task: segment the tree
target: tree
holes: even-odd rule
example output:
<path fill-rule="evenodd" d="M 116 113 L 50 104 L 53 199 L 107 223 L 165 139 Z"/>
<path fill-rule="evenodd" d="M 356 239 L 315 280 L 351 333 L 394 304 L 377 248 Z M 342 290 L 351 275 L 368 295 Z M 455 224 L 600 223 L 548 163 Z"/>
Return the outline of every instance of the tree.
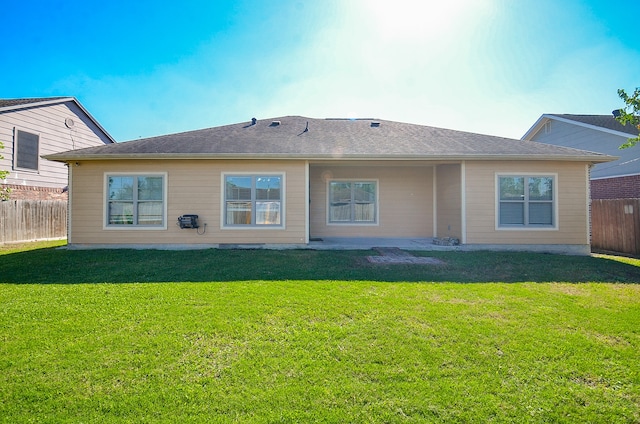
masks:
<path fill-rule="evenodd" d="M 640 86 L 634 90 L 633 95 L 628 95 L 623 89 L 619 89 L 618 92 L 619 97 L 625 102 L 625 107 L 614 112 L 615 119 L 623 125 L 630 124 L 637 128 L 639 133 L 637 137 L 628 139 L 627 142 L 620 146 L 620 149 L 628 148 L 640 143 Z"/>
<path fill-rule="evenodd" d="M 11 190 L 7 187 L 0 187 L 0 201 L 7 200 L 8 200 L 10 191 Z M 3 180 L 9 173 L 9 171 L 1 170 L 0 171 L 0 180 Z M 0 149 L 1 151 L 4 147 L 4 146 L 2 142 L 0 142 Z M 1 159 L 5 158 L 1 155 L 0 156 L 0 160 Z"/>

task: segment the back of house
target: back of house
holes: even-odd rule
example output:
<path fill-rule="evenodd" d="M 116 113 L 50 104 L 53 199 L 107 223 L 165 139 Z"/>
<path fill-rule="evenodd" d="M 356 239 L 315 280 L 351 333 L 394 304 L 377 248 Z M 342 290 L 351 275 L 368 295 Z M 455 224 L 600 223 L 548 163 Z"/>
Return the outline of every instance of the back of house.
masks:
<path fill-rule="evenodd" d="M 611 156 L 547 144 L 376 119 L 320 119 L 297 116 L 284 116 L 77 150 L 50 155 L 46 158 L 70 165 L 70 247 L 85 248 L 108 247 L 179 248 L 234 246 L 309 247 L 312 243 L 336 239 L 403 239 L 456 238 L 464 249 L 531 250 L 581 254 L 589 254 L 589 168 L 594 164 L 615 160 Z"/>

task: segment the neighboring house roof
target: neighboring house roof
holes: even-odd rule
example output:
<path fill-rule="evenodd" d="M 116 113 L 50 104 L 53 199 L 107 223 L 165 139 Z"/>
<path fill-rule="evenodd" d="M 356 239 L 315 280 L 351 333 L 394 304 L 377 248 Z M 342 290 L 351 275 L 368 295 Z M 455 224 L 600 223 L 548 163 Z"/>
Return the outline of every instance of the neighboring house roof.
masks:
<path fill-rule="evenodd" d="M 105 134 L 111 143 L 116 143 L 115 139 L 103 128 L 100 124 L 82 105 L 75 97 L 49 97 L 47 98 L 32 98 L 10 99 L 0 99 L 0 114 L 5 112 L 34 107 L 38 107 L 61 103 L 68 102 L 72 102 L 76 104 L 78 108 L 82 110 L 85 115 Z"/>
<path fill-rule="evenodd" d="M 282 117 L 210 128 L 137 140 L 117 144 L 94 147 L 50 155 L 45 158 L 59 161 L 101 159 L 168 158 L 216 158 L 299 159 L 410 160 L 422 159 L 439 160 L 490 159 L 522 159 L 581 160 L 595 162 L 604 162 L 616 159 L 610 156 L 540 143 L 522 141 L 499 137 L 391 121 L 367 119 L 318 119 L 295 116 Z"/>
<path fill-rule="evenodd" d="M 625 149 L 618 148 L 629 139 L 638 135 L 638 129 L 632 125 L 622 125 L 611 115 L 581 115 L 559 114 L 543 114 L 521 139 L 532 141 L 599 152 L 610 155 L 619 157 L 619 159 L 605 164 L 598 164 L 591 170 L 591 179 L 610 178 L 640 174 L 640 148 L 636 147 Z M 545 127 L 549 123 L 553 124 L 549 127 Z"/>
<path fill-rule="evenodd" d="M 610 133 L 621 135 L 627 138 L 638 136 L 638 129 L 632 125 L 623 125 L 619 122 L 611 115 L 585 115 L 563 114 L 543 114 L 521 139 L 526 140 L 530 140 L 533 135 L 535 135 L 550 118 L 558 121 L 565 122 Z"/>

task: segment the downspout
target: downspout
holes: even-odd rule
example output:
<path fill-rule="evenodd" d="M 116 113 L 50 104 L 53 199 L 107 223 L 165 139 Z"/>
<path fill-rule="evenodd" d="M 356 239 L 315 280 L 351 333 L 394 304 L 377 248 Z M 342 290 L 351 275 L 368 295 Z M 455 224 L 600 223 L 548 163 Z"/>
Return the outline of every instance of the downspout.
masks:
<path fill-rule="evenodd" d="M 433 237 L 436 238 L 438 237 L 437 200 L 437 165 L 434 165 L 432 169 L 433 169 L 432 174 L 432 182 L 433 180 L 432 188 L 433 196 L 432 194 L 433 204 Z"/>
<path fill-rule="evenodd" d="M 68 174 L 68 185 L 67 183 L 68 190 L 67 213 L 67 245 L 72 244 L 72 228 L 71 223 L 72 207 L 71 209 L 72 201 L 72 192 L 73 194 L 72 186 L 72 182 L 73 162 L 67 162 Z"/>
<path fill-rule="evenodd" d="M 590 176 L 591 168 L 595 165 L 592 163 L 585 164 L 586 178 L 586 196 L 587 218 L 586 227 L 587 233 L 587 243 L 591 251 L 592 239 L 592 221 L 591 204 L 592 206 L 591 197 L 591 183 Z"/>
<path fill-rule="evenodd" d="M 467 238 L 467 226 L 466 219 L 467 221 L 466 212 L 466 161 L 462 161 L 461 164 L 461 240 L 461 244 L 466 244 Z"/>
<path fill-rule="evenodd" d="M 311 203 L 310 194 L 310 189 L 309 162 L 308 159 L 305 163 L 305 238 L 304 242 L 307 246 L 310 241 L 310 201 Z"/>

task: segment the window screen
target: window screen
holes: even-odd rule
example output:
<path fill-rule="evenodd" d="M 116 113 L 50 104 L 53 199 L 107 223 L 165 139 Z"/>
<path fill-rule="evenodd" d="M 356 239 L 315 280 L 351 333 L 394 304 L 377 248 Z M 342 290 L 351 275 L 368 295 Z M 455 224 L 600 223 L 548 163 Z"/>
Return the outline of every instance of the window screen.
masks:
<path fill-rule="evenodd" d="M 376 223 L 376 182 L 370 181 L 331 181 L 329 185 L 329 222 L 334 223 Z"/>
<path fill-rule="evenodd" d="M 39 135 L 30 133 L 23 131 L 17 130 L 16 157 L 15 166 L 18 168 L 38 170 L 39 146 Z"/>
<path fill-rule="evenodd" d="M 500 176 L 499 181 L 499 226 L 555 226 L 554 209 L 554 177 L 542 176 Z"/>
<path fill-rule="evenodd" d="M 282 185 L 283 177 L 279 175 L 257 175 L 233 176 L 227 175 L 225 179 L 225 225 L 230 226 L 282 226 Z"/>

